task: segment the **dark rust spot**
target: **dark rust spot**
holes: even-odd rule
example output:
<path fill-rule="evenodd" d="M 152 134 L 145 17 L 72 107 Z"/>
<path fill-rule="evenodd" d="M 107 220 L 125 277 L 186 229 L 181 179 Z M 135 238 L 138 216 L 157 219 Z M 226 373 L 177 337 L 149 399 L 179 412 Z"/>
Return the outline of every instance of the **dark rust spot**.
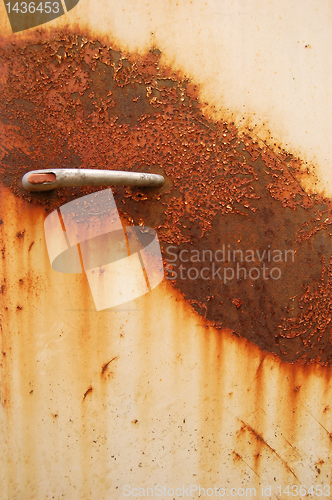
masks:
<path fill-rule="evenodd" d="M 238 308 L 240 308 L 242 304 L 242 301 L 239 299 L 235 298 L 233 299 L 232 300 L 232 304 L 233 304 Z"/>
<path fill-rule="evenodd" d="M 16 237 L 19 239 L 20 239 L 24 238 L 25 230 L 21 231 L 20 231 L 16 233 Z"/>
<path fill-rule="evenodd" d="M 18 305 L 17 306 L 17 310 L 21 310 L 24 308 L 22 306 Z"/>
<path fill-rule="evenodd" d="M 332 281 L 331 242 L 332 200 L 306 194 L 301 185 L 302 162 L 281 150 L 277 156 L 247 133 L 240 135 L 233 123 L 223 120 L 216 122 L 203 115 L 195 85 L 160 64 L 160 51 L 154 50 L 145 56 L 127 57 L 98 41 L 76 34 L 63 32 L 48 34 L 50 39 L 7 47 L 0 55 L 8 75 L 3 83 L 0 107 L 2 128 L 12 140 L 1 152 L 0 180 L 28 202 L 44 204 L 50 211 L 65 202 L 91 192 L 89 188 L 64 189 L 49 193 L 25 193 L 20 185 L 20 178 L 29 169 L 72 167 L 77 168 L 111 168 L 115 170 L 145 171 L 164 174 L 167 180 L 161 189 L 114 188 L 115 199 L 123 215 L 137 226 L 141 222 L 157 229 L 162 246 L 168 277 L 196 311 L 217 328 L 226 328 L 289 362 L 315 362 L 325 365 L 332 365 L 331 300 Z"/>
<path fill-rule="evenodd" d="M 102 366 L 102 369 L 101 374 L 103 375 L 107 369 L 110 363 L 111 363 L 117 359 L 118 359 L 118 356 L 113 357 L 110 361 L 109 361 Z"/>
<path fill-rule="evenodd" d="M 83 400 L 85 400 L 85 398 L 86 398 L 88 394 L 90 394 L 93 390 L 92 386 L 90 386 L 85 392 L 83 396 Z"/>

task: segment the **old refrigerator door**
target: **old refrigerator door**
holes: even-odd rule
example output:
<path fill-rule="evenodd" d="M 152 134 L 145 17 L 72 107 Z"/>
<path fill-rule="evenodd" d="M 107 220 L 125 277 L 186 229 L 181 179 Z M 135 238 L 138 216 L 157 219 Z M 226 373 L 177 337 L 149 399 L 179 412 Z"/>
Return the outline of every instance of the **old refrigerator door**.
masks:
<path fill-rule="evenodd" d="M 109 500 L 136 497 L 182 498 L 187 497 L 330 498 L 331 410 L 331 209 L 331 32 L 332 17 L 330 2 L 201 0 L 137 1 L 15 2 L 1 3 L 0 82 L 1 86 L 0 241 L 0 500 L 80 499 Z M 20 183 L 24 173 L 43 169 L 46 177 L 30 177 L 35 184 L 54 182 L 54 170 L 69 168 L 163 175 L 163 186 L 73 186 L 38 192 L 25 190 Z"/>

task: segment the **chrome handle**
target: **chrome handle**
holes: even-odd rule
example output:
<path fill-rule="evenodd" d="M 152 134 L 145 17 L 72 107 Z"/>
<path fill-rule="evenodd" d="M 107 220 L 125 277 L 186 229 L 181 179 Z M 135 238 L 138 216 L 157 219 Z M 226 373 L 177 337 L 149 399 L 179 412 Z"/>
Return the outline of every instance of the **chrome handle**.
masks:
<path fill-rule="evenodd" d="M 163 176 L 156 174 L 119 171 L 87 169 L 47 169 L 43 170 L 34 170 L 26 173 L 22 178 L 22 184 L 23 188 L 29 191 L 47 191 L 63 187 L 94 186 L 101 186 L 124 185 L 148 187 L 157 187 L 162 186 L 165 180 Z"/>

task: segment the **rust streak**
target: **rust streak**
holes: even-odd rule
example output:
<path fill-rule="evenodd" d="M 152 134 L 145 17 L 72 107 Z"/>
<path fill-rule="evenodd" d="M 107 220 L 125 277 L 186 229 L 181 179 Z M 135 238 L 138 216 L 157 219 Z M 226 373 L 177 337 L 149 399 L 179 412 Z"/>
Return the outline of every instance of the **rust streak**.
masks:
<path fill-rule="evenodd" d="M 283 438 L 287 443 L 299 457 L 303 460 L 303 457 L 295 447 L 283 436 Z M 307 462 L 311 470 L 314 472 L 314 469 L 310 464 L 308 459 Z M 306 455 L 305 453 L 306 457 L 308 457 L 307 453 Z"/>
<path fill-rule="evenodd" d="M 86 398 L 88 394 L 90 394 L 93 390 L 92 386 L 90 386 L 85 392 L 83 396 L 83 400 L 85 400 L 85 398 Z"/>
<path fill-rule="evenodd" d="M 262 436 L 249 425 L 247 424 L 242 420 L 240 420 L 241 422 L 245 427 L 247 429 L 254 435 L 257 440 L 261 442 L 279 459 L 283 464 L 288 471 L 298 480 L 297 476 L 284 459 L 266 442 Z"/>
<path fill-rule="evenodd" d="M 301 403 L 300 404 L 305 410 L 308 414 L 309 415 L 318 423 L 327 434 L 330 439 L 332 440 L 332 433 L 328 431 L 314 415 Z"/>
<path fill-rule="evenodd" d="M 236 458 L 241 460 L 245 463 L 248 468 L 252 470 L 256 476 L 260 478 L 260 477 L 254 469 L 245 461 L 241 455 L 234 451 L 233 454 L 234 454 Z"/>
<path fill-rule="evenodd" d="M 256 372 L 255 376 L 251 383 L 252 384 L 260 375 L 260 371 L 264 362 L 264 361 L 266 357 L 266 355 L 264 355 L 261 360 L 257 369 Z"/>
<path fill-rule="evenodd" d="M 119 356 L 116 356 L 114 357 L 109 361 L 102 366 L 102 369 L 101 374 L 104 374 L 109 365 L 109 364 L 118 359 Z"/>

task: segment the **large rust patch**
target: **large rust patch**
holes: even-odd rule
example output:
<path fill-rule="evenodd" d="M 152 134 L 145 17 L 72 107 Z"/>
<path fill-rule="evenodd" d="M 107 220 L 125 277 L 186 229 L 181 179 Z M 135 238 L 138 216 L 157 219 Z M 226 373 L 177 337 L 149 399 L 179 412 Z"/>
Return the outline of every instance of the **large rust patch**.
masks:
<path fill-rule="evenodd" d="M 300 184 L 300 162 L 282 151 L 276 156 L 249 135 L 240 134 L 232 123 L 211 121 L 202 113 L 195 86 L 159 64 L 160 53 L 157 49 L 144 56 L 127 57 L 98 41 L 91 41 L 78 34 L 57 33 L 45 41 L 2 49 L 2 97 L 0 106 L 2 136 L 0 176 L 3 183 L 28 202 L 44 204 L 50 210 L 78 196 L 89 193 L 89 189 L 60 190 L 52 193 L 24 193 L 20 185 L 21 176 L 28 170 L 46 168 L 110 168 L 116 170 L 145 171 L 164 174 L 167 180 L 162 189 L 113 188 L 115 198 L 121 213 L 134 223 L 157 228 L 166 261 L 172 261 L 167 272 L 174 285 L 203 317 L 217 327 L 226 327 L 287 361 L 312 361 L 332 365 L 331 322 L 331 202 L 305 193 Z"/>

